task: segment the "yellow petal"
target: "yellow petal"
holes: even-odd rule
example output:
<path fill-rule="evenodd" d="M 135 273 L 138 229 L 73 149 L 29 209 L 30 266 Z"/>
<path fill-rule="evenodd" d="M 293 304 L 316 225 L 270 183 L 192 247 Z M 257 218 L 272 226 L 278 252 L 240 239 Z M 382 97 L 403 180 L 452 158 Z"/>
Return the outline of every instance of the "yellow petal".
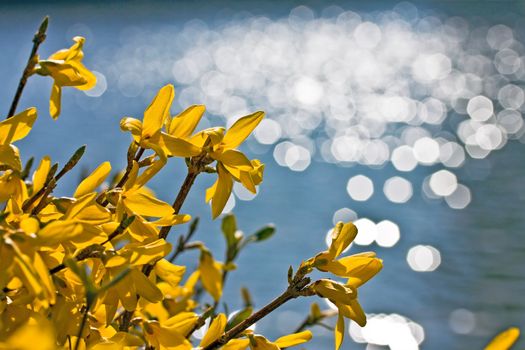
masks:
<path fill-rule="evenodd" d="M 9 337 L 2 345 L 0 342 L 0 347 L 3 349 L 32 350 L 57 350 L 56 337 L 50 322 L 44 319 L 38 319 L 37 323 L 31 320 L 19 328 L 9 336 Z"/>
<path fill-rule="evenodd" d="M 76 221 L 90 224 L 95 225 L 100 225 L 106 223 L 110 221 L 112 216 L 108 208 L 102 206 L 95 202 L 83 208 L 75 217 Z"/>
<path fill-rule="evenodd" d="M 250 344 L 249 339 L 245 338 L 243 339 L 233 339 L 229 341 L 226 345 L 221 348 L 223 350 L 245 350 L 249 345 Z"/>
<path fill-rule="evenodd" d="M 250 174 L 255 185 L 259 185 L 262 181 L 265 167 L 265 164 L 261 163 L 258 159 L 253 159 L 255 160 L 251 160 L 252 165 L 254 170 L 250 171 Z"/>
<path fill-rule="evenodd" d="M 185 272 L 186 268 L 185 266 L 178 266 L 171 263 L 165 259 L 160 259 L 155 265 L 155 271 L 156 275 L 164 280 L 174 287 L 178 286 Z"/>
<path fill-rule="evenodd" d="M 87 177 L 81 182 L 74 193 L 74 197 L 78 198 L 88 193 L 93 192 L 100 186 L 111 172 L 111 166 L 109 162 L 105 162 L 100 165 Z"/>
<path fill-rule="evenodd" d="M 133 138 L 136 142 L 140 142 L 143 128 L 142 122 L 134 118 L 126 117 L 122 118 L 120 122 L 120 126 L 121 130 L 131 132 Z"/>
<path fill-rule="evenodd" d="M 64 219 L 72 219 L 77 215 L 86 207 L 94 203 L 95 197 L 96 197 L 96 193 L 89 193 L 79 198 L 69 207 L 64 216 Z"/>
<path fill-rule="evenodd" d="M 163 239 L 158 239 L 154 241 L 145 245 L 130 244 L 125 248 L 132 252 L 131 253 L 129 263 L 132 266 L 136 266 L 148 264 L 155 261 L 159 260 L 166 256 L 171 250 L 172 247 L 170 243 L 167 242 Z"/>
<path fill-rule="evenodd" d="M 184 139 L 189 138 L 194 131 L 197 125 L 201 119 L 205 111 L 205 106 L 201 105 L 193 105 L 188 108 L 181 113 L 177 116 L 171 119 L 167 127 L 167 131 L 170 135 L 175 137 Z"/>
<path fill-rule="evenodd" d="M 349 304 L 358 296 L 355 290 L 338 282 L 326 279 L 322 279 L 317 281 L 313 284 L 314 291 L 322 297 L 330 299 L 333 302 L 337 302 L 343 304 Z"/>
<path fill-rule="evenodd" d="M 143 297 L 147 300 L 151 302 L 157 302 L 162 301 L 163 297 L 162 293 L 159 288 L 148 279 L 142 272 L 137 269 L 132 269 L 130 273 L 132 279 L 134 284 L 135 284 L 136 290 L 139 295 Z"/>
<path fill-rule="evenodd" d="M 181 138 L 177 138 L 167 134 L 161 133 L 159 141 L 159 145 L 161 146 L 169 156 L 180 157 L 190 157 L 198 155 L 202 152 L 201 148 Z"/>
<path fill-rule="evenodd" d="M 211 155 L 213 158 L 222 163 L 227 170 L 236 178 L 239 179 L 241 171 L 245 171 L 248 172 L 253 170 L 253 166 L 246 156 L 242 152 L 235 150 L 227 150 L 223 152 L 213 152 Z"/>
<path fill-rule="evenodd" d="M 134 311 L 136 307 L 137 303 L 137 294 L 134 281 L 130 273 L 125 276 L 122 280 L 117 283 L 112 289 L 116 291 L 119 298 L 121 302 L 123 307 L 128 311 Z"/>
<path fill-rule="evenodd" d="M 54 80 L 54 84 L 60 87 L 67 86 L 77 86 L 86 84 L 87 81 L 85 77 L 82 76 L 78 69 L 73 62 L 69 62 L 61 60 L 41 60 L 39 62 L 40 68 L 36 71 L 43 75 L 50 75 Z"/>
<path fill-rule="evenodd" d="M 366 315 L 362 309 L 357 299 L 354 299 L 349 302 L 350 303 L 344 304 L 336 301 L 335 304 L 338 308 L 340 314 L 347 318 L 354 320 L 359 326 L 364 327 L 366 324 Z"/>
<path fill-rule="evenodd" d="M 54 83 L 52 87 L 50 99 L 49 111 L 51 116 L 53 119 L 57 119 L 60 114 L 61 110 L 61 87 L 55 83 Z"/>
<path fill-rule="evenodd" d="M 80 76 L 85 80 L 85 83 L 80 85 L 75 85 L 74 87 L 80 90 L 89 90 L 96 86 L 97 81 L 96 76 L 90 71 L 81 63 L 80 62 L 72 61 L 74 62 L 69 62 L 77 71 Z"/>
<path fill-rule="evenodd" d="M 161 157 L 161 158 L 154 161 L 141 175 L 136 178 L 136 181 L 134 181 L 133 188 L 140 188 L 142 187 L 154 177 L 164 166 L 167 162 L 166 158 Z"/>
<path fill-rule="evenodd" d="M 39 240 L 43 245 L 50 246 L 70 240 L 82 234 L 84 229 L 82 224 L 71 220 L 65 221 L 54 221 L 48 224 L 37 233 Z"/>
<path fill-rule="evenodd" d="M 80 60 L 83 55 L 82 51 L 83 45 L 86 39 L 80 36 L 77 36 L 73 38 L 74 43 L 71 47 L 67 49 L 63 49 L 56 52 L 49 57 L 50 60 L 72 60 L 76 59 Z"/>
<path fill-rule="evenodd" d="M 56 301 L 55 286 L 50 276 L 48 267 L 45 264 L 42 258 L 38 252 L 35 252 L 33 261 L 33 265 L 43 287 L 46 292 L 46 296 L 50 304 L 55 304 Z"/>
<path fill-rule="evenodd" d="M 214 219 L 220 215 L 230 196 L 233 186 L 233 180 L 231 176 L 224 168 L 220 163 L 217 167 L 218 178 L 217 183 L 215 187 L 215 192 L 213 193 L 212 204 L 212 218 Z"/>
<path fill-rule="evenodd" d="M 125 206 L 134 213 L 144 216 L 158 217 L 162 217 L 167 216 L 173 214 L 174 210 L 169 204 L 158 199 L 154 197 L 141 192 L 135 192 L 129 193 L 125 193 L 122 200 Z"/>
<path fill-rule="evenodd" d="M 51 161 L 50 157 L 46 156 L 44 157 L 43 157 L 34 173 L 32 178 L 33 186 L 33 194 L 38 192 L 44 185 L 51 165 Z"/>
<path fill-rule="evenodd" d="M 152 221 L 149 223 L 155 226 L 172 226 L 182 224 L 187 222 L 191 220 L 191 216 L 186 214 L 174 214 L 167 216 L 163 217 L 158 220 L 154 221 Z"/>
<path fill-rule="evenodd" d="M 205 198 L 205 202 L 207 203 L 212 199 L 215 194 L 219 180 L 217 179 L 213 185 L 206 189 Z"/>
<path fill-rule="evenodd" d="M 341 259 L 340 262 L 344 265 L 346 269 L 346 273 L 343 277 L 349 277 L 347 284 L 357 288 L 364 284 L 374 276 L 381 270 L 383 265 L 381 259 L 375 258 L 366 257 L 358 256 L 352 256 L 345 258 Z"/>
<path fill-rule="evenodd" d="M 213 127 L 201 131 L 192 136 L 189 140 L 191 143 L 199 147 L 203 147 L 208 141 L 210 146 L 218 146 L 221 142 L 224 136 L 225 129 L 222 127 Z"/>
<path fill-rule="evenodd" d="M 220 299 L 222 294 L 222 271 L 219 264 L 216 262 L 208 251 L 202 251 L 200 258 L 200 264 L 199 266 L 200 276 L 203 286 L 213 298 L 216 302 Z"/>
<path fill-rule="evenodd" d="M 191 350 L 192 348 L 191 343 L 182 335 L 177 332 L 174 332 L 172 329 L 160 326 L 158 322 L 154 321 L 149 321 L 146 327 L 151 331 L 144 331 L 144 334 L 148 342 L 153 345 L 155 349 L 166 350 Z"/>
<path fill-rule="evenodd" d="M 512 327 L 497 335 L 485 348 L 485 350 L 506 350 L 510 349 L 517 340 L 520 334 L 519 328 Z"/>
<path fill-rule="evenodd" d="M 124 186 L 124 190 L 128 191 L 134 187 L 136 187 L 135 185 L 138 177 L 139 167 L 138 163 L 134 160 L 133 159 L 131 170 L 129 173 L 128 179 Z"/>
<path fill-rule="evenodd" d="M 355 225 L 351 222 L 344 224 L 340 222 L 333 228 L 332 238 L 332 242 L 329 249 L 329 254 L 332 260 L 337 257 L 347 248 L 357 235 L 357 229 Z"/>
<path fill-rule="evenodd" d="M 184 335 L 188 334 L 190 330 L 194 327 L 199 318 L 197 314 L 193 312 L 179 312 L 174 316 L 169 318 L 162 322 L 163 326 L 164 327 L 180 334 Z"/>
<path fill-rule="evenodd" d="M 36 108 L 32 107 L 10 118 L 0 122 L 0 144 L 8 144 L 14 142 L 23 138 L 29 133 L 35 121 L 37 116 L 37 112 Z"/>
<path fill-rule="evenodd" d="M 343 342 L 345 333 L 345 324 L 343 316 L 339 313 L 335 329 L 334 330 L 335 350 L 339 350 Z"/>
<path fill-rule="evenodd" d="M 252 337 L 254 343 L 253 346 L 250 342 L 250 345 L 251 349 L 256 350 L 280 350 L 280 348 L 275 344 L 269 341 L 264 337 L 260 335 L 256 335 Z"/>
<path fill-rule="evenodd" d="M 255 183 L 253 180 L 251 174 L 250 176 L 250 172 L 241 171 L 239 179 L 243 186 L 247 189 L 254 194 L 256 194 L 257 189 L 256 191 Z"/>
<path fill-rule="evenodd" d="M 226 316 L 221 313 L 214 318 L 208 330 L 202 340 L 199 346 L 203 348 L 211 344 L 223 334 L 226 326 L 227 320 Z"/>
<path fill-rule="evenodd" d="M 21 162 L 18 148 L 13 145 L 7 144 L 5 145 L 0 145 L 0 165 L 6 165 L 11 169 L 21 171 Z"/>
<path fill-rule="evenodd" d="M 32 217 L 28 217 L 20 221 L 20 227 L 23 231 L 29 235 L 30 234 L 36 233 L 39 229 L 39 224 L 38 220 Z"/>
<path fill-rule="evenodd" d="M 222 143 L 224 149 L 231 149 L 235 148 L 241 144 L 250 134 L 260 122 L 264 116 L 264 112 L 259 111 L 241 118 L 235 122 L 227 132 L 224 137 Z"/>
<path fill-rule="evenodd" d="M 273 342 L 281 348 L 290 347 L 308 342 L 312 339 L 312 334 L 309 330 L 301 332 L 292 334 L 281 337 Z"/>
<path fill-rule="evenodd" d="M 154 136 L 161 128 L 165 120 L 169 115 L 169 111 L 174 97 L 175 91 L 173 85 L 169 84 L 160 89 L 160 90 L 144 113 L 142 137 L 144 139 Z"/>

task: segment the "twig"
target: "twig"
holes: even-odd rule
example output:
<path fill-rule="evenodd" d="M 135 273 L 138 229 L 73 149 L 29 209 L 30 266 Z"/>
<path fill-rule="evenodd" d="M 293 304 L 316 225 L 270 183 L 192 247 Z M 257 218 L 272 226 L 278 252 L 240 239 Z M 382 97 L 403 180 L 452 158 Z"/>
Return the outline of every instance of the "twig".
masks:
<path fill-rule="evenodd" d="M 172 254 L 168 259 L 169 262 L 173 262 L 178 256 L 181 253 L 186 249 L 186 245 L 196 231 L 199 222 L 199 218 L 198 217 L 194 219 L 191 221 L 187 234 L 185 235 L 180 236 L 179 239 L 178 244 L 175 250 Z"/>
<path fill-rule="evenodd" d="M 15 95 L 12 102 L 6 119 L 11 118 L 15 114 L 17 106 L 21 97 L 24 88 L 30 75 L 31 75 L 34 68 L 36 64 L 37 58 L 37 52 L 40 45 L 46 38 L 46 33 L 48 25 L 49 17 L 45 16 L 33 38 L 33 44 L 30 55 L 23 73 L 18 85 Z"/>
<path fill-rule="evenodd" d="M 77 261 L 81 261 L 91 257 L 99 257 L 102 249 L 102 246 L 98 244 L 93 244 L 81 250 L 74 258 Z M 51 275 L 59 272 L 65 269 L 66 265 L 62 263 L 50 269 L 49 272 Z"/>
<path fill-rule="evenodd" d="M 179 214 L 181 208 L 196 178 L 200 172 L 199 168 L 196 170 L 188 167 L 188 172 L 186 177 L 173 204 L 172 207 L 174 211 L 174 214 Z M 164 226 L 159 232 L 159 238 L 166 239 L 171 229 L 171 226 Z"/>
<path fill-rule="evenodd" d="M 85 327 L 87 320 L 89 310 L 91 306 L 92 302 L 88 301 L 87 301 L 86 305 L 80 325 L 80 327 L 78 331 L 77 338 L 74 350 L 78 350 L 79 348 L 81 338 L 83 330 Z"/>
<path fill-rule="evenodd" d="M 121 188 L 125 185 L 129 178 L 129 176 L 133 167 L 133 161 L 139 162 L 141 158 L 145 151 L 141 146 L 136 153 L 137 154 L 130 153 L 131 147 L 128 149 L 127 164 L 126 169 L 124 174 L 117 184 L 113 188 Z M 109 202 L 102 193 L 96 200 L 99 204 L 106 207 Z"/>
<path fill-rule="evenodd" d="M 237 325 L 226 332 L 220 337 L 209 345 L 203 348 L 202 350 L 210 350 L 218 348 L 226 344 L 230 340 L 234 338 L 258 321 L 288 301 L 296 298 L 300 296 L 310 295 L 311 294 L 304 293 L 308 284 L 310 283 L 310 278 L 302 276 L 296 276 L 292 284 L 279 296 L 255 313 L 241 322 Z"/>
<path fill-rule="evenodd" d="M 30 206 L 40 195 L 43 198 L 40 201 L 31 212 L 31 216 L 36 216 L 48 203 L 48 198 L 47 198 L 56 186 L 57 182 L 68 172 L 73 169 L 80 160 L 84 153 L 86 148 L 86 144 L 77 149 L 59 173 L 50 180 L 48 181 L 50 176 L 48 173 L 48 178 L 43 188 L 35 195 L 24 204 L 23 207 L 26 211 Z M 54 170 L 56 171 L 56 167 Z"/>
<path fill-rule="evenodd" d="M 74 258 L 77 261 L 81 261 L 93 257 L 99 257 L 101 252 L 105 249 L 102 246 L 109 242 L 118 235 L 124 232 L 127 227 L 132 223 L 136 216 L 131 216 L 129 217 L 124 217 L 117 228 L 111 233 L 105 241 L 99 244 L 94 244 L 87 247 L 81 250 Z M 54 274 L 61 271 L 67 267 L 62 263 L 49 270 L 49 274 Z"/>
<path fill-rule="evenodd" d="M 326 311 L 322 311 L 320 317 L 316 319 L 312 319 L 311 315 L 307 316 L 303 321 L 295 330 L 293 333 L 298 333 L 304 330 L 309 327 L 317 325 L 323 326 L 327 326 L 326 325 L 319 322 L 321 320 L 325 318 L 332 317 L 337 315 L 337 311 L 335 310 L 324 310 Z"/>

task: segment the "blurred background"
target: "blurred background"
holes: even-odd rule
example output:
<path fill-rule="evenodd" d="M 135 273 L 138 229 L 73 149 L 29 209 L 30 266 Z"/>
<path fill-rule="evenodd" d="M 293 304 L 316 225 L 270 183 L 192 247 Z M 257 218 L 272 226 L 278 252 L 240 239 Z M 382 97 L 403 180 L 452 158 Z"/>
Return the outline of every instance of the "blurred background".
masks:
<path fill-rule="evenodd" d="M 377 2 L 343 1 L 321 2 L 306 1 L 124 2 L 0 2 L 0 106 L 6 114 L 31 47 L 32 36 L 44 15 L 51 16 L 47 39 L 38 52 L 43 57 L 72 44 L 72 36 L 85 36 L 85 65 L 96 72 L 98 83 L 94 90 L 63 89 L 62 115 L 55 123 L 48 114 L 51 79 L 30 78 L 18 110 L 35 105 L 40 115 L 30 137 L 19 143 L 23 158 L 49 156 L 62 163 L 82 144 L 89 145 L 81 165 L 89 171 L 109 159 L 115 171 L 124 168 L 129 136 L 119 130 L 119 120 L 125 116 L 140 117 L 162 84 L 173 83 L 177 92 L 172 111 L 173 115 L 192 104 L 206 104 L 207 113 L 199 128 L 232 123 L 241 116 L 259 109 L 268 114 L 242 149 L 251 158 L 260 158 L 266 165 L 265 179 L 255 197 L 236 184 L 226 209 L 237 214 L 239 227 L 247 234 L 272 221 L 278 232 L 271 240 L 247 248 L 240 257 L 238 270 L 229 276 L 225 297 L 232 310 L 241 306 L 239 287 L 249 287 L 257 306 L 262 306 L 285 289 L 287 268 L 326 248 L 326 235 L 337 220 L 354 220 L 360 232 L 350 252 L 373 250 L 384 259 L 384 271 L 360 290 L 360 299 L 370 320 L 364 329 L 350 324 L 344 349 L 480 349 L 498 332 L 513 324 L 524 329 L 525 205 L 524 121 L 525 101 L 525 3 L 507 1 Z M 213 182 L 212 176 L 201 175 L 182 210 L 203 219 L 196 237 L 210 246 L 220 260 L 224 249 L 219 220 L 212 222 L 209 208 L 204 202 L 204 190 Z M 311 299 L 291 302 L 257 324 L 257 331 L 273 338 L 294 330 L 306 316 Z M 161 198 L 171 203 L 184 175 L 183 162 L 173 162 L 157 178 L 152 187 Z M 332 332 L 315 326 L 313 340 L 306 349 L 330 349 L 333 345 Z M 69 173 L 56 194 L 71 195 L 82 171 Z M 196 264 L 194 253 L 185 253 L 178 263 Z M 187 228 L 175 228 L 171 240 Z"/>

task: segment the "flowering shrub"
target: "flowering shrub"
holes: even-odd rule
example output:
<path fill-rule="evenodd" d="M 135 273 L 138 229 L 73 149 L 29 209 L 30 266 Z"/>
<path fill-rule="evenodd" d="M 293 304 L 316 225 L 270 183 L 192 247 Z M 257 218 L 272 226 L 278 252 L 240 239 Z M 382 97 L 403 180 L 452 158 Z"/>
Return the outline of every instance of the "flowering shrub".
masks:
<path fill-rule="evenodd" d="M 79 148 L 62 168 L 48 157 L 41 159 L 33 172 L 31 161 L 23 165 L 15 142 L 28 136 L 37 118 L 37 110 L 31 107 L 15 115 L 18 102 L 28 78 L 34 74 L 53 78 L 49 112 L 55 120 L 60 115 L 61 89 L 70 85 L 82 90 L 95 87 L 97 77 L 82 64 L 84 37 L 75 37 L 71 48 L 58 51 L 45 60 L 38 59 L 37 50 L 45 38 L 47 17 L 34 37 L 34 45 L 7 118 L 0 123 L 0 200 L 6 204 L 0 216 L 0 283 L 2 288 L 0 306 L 0 348 L 17 349 L 116 349 L 131 348 L 166 349 L 277 349 L 290 347 L 309 341 L 313 334 L 305 329 L 329 315 L 313 303 L 311 313 L 297 332 L 271 341 L 249 329 L 251 325 L 291 299 L 317 295 L 333 302 L 339 310 L 335 336 L 336 348 L 340 348 L 344 334 L 344 318 L 354 319 L 360 325 L 366 324 L 366 317 L 358 302 L 357 289 L 382 269 L 381 261 L 372 252 L 337 259 L 357 235 L 357 228 L 351 223 L 336 224 L 329 249 L 301 263 L 295 274 L 291 266 L 288 272 L 288 288 L 274 300 L 254 313 L 248 290 L 243 291 L 245 308 L 230 317 L 220 311 L 219 304 L 227 274 L 235 268 L 234 260 L 248 243 L 263 241 L 273 235 L 275 229 L 268 225 L 247 238 L 239 232 L 233 215 L 223 216 L 222 229 L 226 243 L 226 262 L 219 262 L 202 242 L 191 242 L 199 220 L 192 221 L 188 233 L 180 237 L 175 248 L 167 240 L 171 227 L 189 222 L 192 216 L 179 212 L 197 176 L 202 173 L 214 173 L 217 181 L 206 191 L 205 200 L 211 202 L 212 218 L 218 218 L 231 193 L 234 180 L 255 194 L 263 178 L 264 165 L 258 159 L 250 160 L 237 148 L 263 119 L 264 113 L 259 111 L 241 118 L 228 129 L 216 127 L 194 132 L 205 111 L 204 106 L 191 106 L 172 118 L 170 111 L 175 92 L 172 85 L 163 86 L 145 111 L 142 119 L 122 118 L 119 128 L 131 134 L 126 167 L 108 187 L 100 188 L 108 179 L 112 169 L 110 162 L 102 163 L 78 185 L 72 197 L 54 197 L 53 191 L 59 180 L 78 164 L 86 147 Z M 187 175 L 172 205 L 158 199 L 147 185 L 174 156 L 186 159 Z M 200 250 L 198 266 L 194 272 L 174 263 L 179 254 L 189 249 Z M 313 282 L 308 275 L 315 269 L 347 279 L 346 284 L 324 278 Z M 209 320 L 210 325 L 200 343 L 193 344 L 191 335 Z M 202 291 L 210 295 L 214 305 L 201 303 Z"/>

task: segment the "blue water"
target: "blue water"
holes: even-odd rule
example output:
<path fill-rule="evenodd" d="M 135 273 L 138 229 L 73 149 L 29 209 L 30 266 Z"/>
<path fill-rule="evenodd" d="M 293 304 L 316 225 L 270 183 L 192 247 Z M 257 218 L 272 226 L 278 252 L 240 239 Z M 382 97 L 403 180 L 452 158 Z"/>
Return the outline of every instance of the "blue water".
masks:
<path fill-rule="evenodd" d="M 402 239 L 395 247 L 386 249 L 376 246 L 352 248 L 354 252 L 373 250 L 384 259 L 384 269 L 379 276 L 362 288 L 360 299 L 367 313 L 399 313 L 422 325 L 426 331 L 422 349 L 480 349 L 492 335 L 510 325 L 525 326 L 524 306 L 525 228 L 524 144 L 514 141 L 484 160 L 469 159 L 458 175 L 472 191 L 473 200 L 465 210 L 452 210 L 442 201 L 427 201 L 416 186 L 411 200 L 404 204 L 389 203 L 379 190 L 366 202 L 354 202 L 346 192 L 347 179 L 356 174 L 366 174 L 378 185 L 397 173 L 389 163 L 380 171 L 360 166 L 345 168 L 316 161 L 304 172 L 296 173 L 277 165 L 270 153 L 255 156 L 248 148 L 242 149 L 251 157 L 259 157 L 267 164 L 264 182 L 257 197 L 250 202 L 237 201 L 235 210 L 240 228 L 249 234 L 270 221 L 277 226 L 277 235 L 269 241 L 248 247 L 238 261 L 239 269 L 230 274 L 225 296 L 232 308 L 240 306 L 239 286 L 249 286 L 257 306 L 263 305 L 286 287 L 286 270 L 325 248 L 324 236 L 332 224 L 332 213 L 343 207 L 352 208 L 359 216 L 378 221 L 387 219 L 399 224 Z M 188 19 L 201 18 L 211 27 L 227 20 L 247 15 L 240 4 L 229 4 L 229 10 L 216 3 L 198 6 L 184 1 L 178 6 L 161 2 L 156 7 L 137 4 L 126 6 L 120 3 L 85 5 L 0 5 L 0 75 L 4 79 L 0 89 L 0 110 L 6 113 L 31 45 L 32 34 L 44 13 L 51 16 L 48 38 L 40 51 L 43 57 L 70 44 L 70 38 L 77 34 L 87 35 L 85 65 L 110 76 L 103 65 L 90 66 L 93 56 L 126 44 L 124 28 L 135 27 L 151 30 L 167 25 L 182 26 Z M 77 146 L 88 144 L 87 152 L 78 170 L 70 172 L 56 192 L 61 195 L 71 195 L 82 168 L 92 169 L 103 161 L 110 161 L 115 171 L 124 167 L 129 135 L 120 132 L 118 122 L 123 115 L 139 117 L 157 88 L 150 88 L 138 98 L 125 98 L 109 79 L 107 91 L 100 97 L 92 98 L 75 89 L 63 89 L 62 115 L 56 122 L 47 113 L 51 80 L 38 77 L 30 79 L 18 110 L 34 105 L 39 109 L 39 118 L 29 138 L 19 143 L 23 159 L 51 155 L 53 160 L 63 163 Z M 223 245 L 219 221 L 211 222 L 209 209 L 204 202 L 204 190 L 213 182 L 213 176 L 204 174 L 197 181 L 182 211 L 202 217 L 202 223 L 195 238 L 203 241 L 222 257 Z M 308 301 L 297 300 L 285 305 L 275 317 L 258 323 L 258 331 L 274 338 L 294 329 L 307 309 Z M 430 244 L 441 252 L 442 263 L 435 272 L 423 273 L 412 271 L 406 261 L 407 249 L 418 244 Z M 176 161 L 165 168 L 151 186 L 163 200 L 171 202 L 184 176 L 183 163 Z M 467 335 L 458 335 L 450 330 L 449 313 L 458 308 L 468 309 L 477 314 L 476 330 Z M 295 4 L 289 5 L 273 3 L 258 4 L 249 11 L 275 17 L 287 14 Z M 315 339 L 307 348 L 328 349 L 332 347 L 331 335 L 320 328 L 314 328 Z M 467 1 L 455 4 L 438 4 L 439 9 L 450 15 L 463 14 L 473 7 Z M 506 17 L 508 12 L 493 4 L 487 4 L 483 9 L 476 7 L 476 15 Z M 419 168 L 407 175 L 408 179 L 420 179 L 438 168 Z M 70 27 L 79 23 L 89 27 L 90 33 L 70 33 Z M 374 11 L 386 7 L 386 2 L 360 6 L 362 10 Z M 180 263 L 195 264 L 193 252 L 181 257 Z M 365 348 L 347 339 L 347 348 Z M 172 233 L 172 239 L 186 228 L 175 228 Z"/>

